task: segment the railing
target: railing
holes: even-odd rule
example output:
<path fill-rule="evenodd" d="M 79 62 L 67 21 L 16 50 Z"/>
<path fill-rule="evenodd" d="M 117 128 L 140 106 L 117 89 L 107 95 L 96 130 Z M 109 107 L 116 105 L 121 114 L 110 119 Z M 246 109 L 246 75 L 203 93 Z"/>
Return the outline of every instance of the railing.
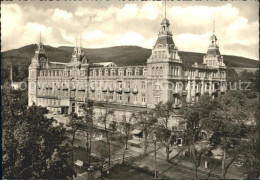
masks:
<path fill-rule="evenodd" d="M 124 93 L 130 93 L 131 92 L 130 88 L 126 88 L 125 90 L 124 88 Z"/>
<path fill-rule="evenodd" d="M 114 92 L 114 88 L 111 87 L 107 90 L 110 92 Z"/>
<path fill-rule="evenodd" d="M 117 88 L 116 91 L 118 93 L 122 93 L 122 88 Z"/>

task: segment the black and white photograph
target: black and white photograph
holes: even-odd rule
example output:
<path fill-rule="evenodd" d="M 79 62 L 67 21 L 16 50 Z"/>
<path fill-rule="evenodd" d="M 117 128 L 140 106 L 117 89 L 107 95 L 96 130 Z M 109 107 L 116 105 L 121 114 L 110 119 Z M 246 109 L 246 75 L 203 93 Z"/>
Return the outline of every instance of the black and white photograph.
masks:
<path fill-rule="evenodd" d="M 259 2 L 255 0 L 240 1 L 196 0 L 185 1 L 177 0 L 146 1 L 136 0 L 30 0 L 26 1 L 1 1 L 1 75 L 2 179 L 53 179 L 76 180 L 119 180 L 214 179 L 260 179 L 260 138 L 259 97 Z"/>

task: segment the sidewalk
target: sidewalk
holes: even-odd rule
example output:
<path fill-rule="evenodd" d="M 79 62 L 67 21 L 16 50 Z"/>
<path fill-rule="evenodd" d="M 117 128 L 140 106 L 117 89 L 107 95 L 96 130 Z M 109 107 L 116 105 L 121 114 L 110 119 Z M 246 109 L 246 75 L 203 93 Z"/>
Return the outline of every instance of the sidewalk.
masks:
<path fill-rule="evenodd" d="M 189 162 L 181 160 L 175 159 L 173 158 L 180 152 L 181 148 L 182 147 L 173 146 L 175 147 L 171 148 L 172 151 L 169 156 L 170 162 L 166 162 L 166 154 L 165 147 L 161 146 L 161 148 L 159 143 L 158 142 L 157 157 L 157 170 L 159 175 L 164 176 L 171 178 L 195 178 L 195 169 L 193 164 Z M 136 157 L 136 161 L 131 161 L 130 163 L 142 168 L 146 169 L 150 171 L 154 171 L 155 169 L 154 151 L 154 147 L 153 144 L 149 144 L 148 148 L 147 149 L 147 154 L 144 154 L 144 149 L 131 146 L 129 146 L 129 149 L 125 151 L 125 156 L 131 156 Z M 210 172 L 205 170 L 203 165 L 198 168 L 198 178 L 208 178 L 209 174 L 209 173 Z M 210 174 L 211 174 L 210 178 L 221 178 L 221 172 L 214 170 L 212 170 Z M 233 179 L 244 179 L 240 176 L 238 176 L 227 172 L 226 177 L 226 178 Z M 112 141 L 114 142 L 110 142 L 117 144 L 117 142 Z M 122 153 L 121 156 L 122 158 Z"/>

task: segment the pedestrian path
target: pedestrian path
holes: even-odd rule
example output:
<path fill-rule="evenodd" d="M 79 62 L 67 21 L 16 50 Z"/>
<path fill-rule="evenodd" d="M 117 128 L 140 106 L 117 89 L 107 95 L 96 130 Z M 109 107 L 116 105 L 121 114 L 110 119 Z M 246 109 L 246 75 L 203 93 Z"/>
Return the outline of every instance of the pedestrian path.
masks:
<path fill-rule="evenodd" d="M 173 146 L 171 149 L 170 158 L 170 162 L 166 162 L 166 154 L 165 147 L 158 143 L 157 152 L 157 168 L 158 174 L 162 176 L 162 177 L 175 178 L 195 178 L 195 169 L 193 164 L 189 162 L 185 161 L 181 161 L 175 158 L 174 157 L 181 153 L 182 147 Z M 144 153 L 144 149 L 131 146 L 129 146 L 128 150 L 125 150 L 126 155 L 135 157 L 139 157 L 133 161 L 129 162 L 141 168 L 142 168 L 146 169 L 150 171 L 155 171 L 154 148 L 153 144 L 149 144 L 148 148 L 147 149 L 147 153 Z M 205 169 L 203 165 L 198 168 L 198 178 L 210 178 L 221 178 L 221 172 L 219 171 L 214 170 L 210 171 Z M 230 173 L 226 173 L 226 178 L 233 179 L 242 179 L 241 177 Z M 118 143 L 114 141 L 110 143 Z"/>

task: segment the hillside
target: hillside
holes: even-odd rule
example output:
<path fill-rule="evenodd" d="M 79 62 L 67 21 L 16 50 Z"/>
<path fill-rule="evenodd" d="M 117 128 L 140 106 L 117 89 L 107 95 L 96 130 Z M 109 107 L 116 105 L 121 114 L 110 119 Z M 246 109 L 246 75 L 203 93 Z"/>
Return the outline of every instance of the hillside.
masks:
<path fill-rule="evenodd" d="M 103 62 L 112 61 L 120 66 L 127 65 L 145 65 L 147 60 L 151 53 L 151 49 L 147 49 L 136 46 L 116 46 L 118 47 L 100 48 L 94 49 L 82 48 L 86 56 L 90 61 L 90 63 L 97 62 Z M 36 48 L 36 44 L 32 44 L 20 48 L 7 51 L 1 53 L 1 59 L 2 81 L 8 78 L 9 72 L 10 64 L 13 64 L 14 74 L 17 80 L 22 80 L 27 77 L 28 71 L 28 67 L 33 56 Z M 73 47 L 62 46 L 57 48 L 46 45 L 44 46 L 46 54 L 50 61 L 63 62 L 69 62 L 73 51 Z M 227 66 L 231 67 L 244 68 L 258 68 L 259 64 L 259 61 L 253 60 L 248 58 L 240 57 L 236 56 L 224 55 L 224 62 Z M 189 65 L 193 64 L 195 62 L 201 63 L 204 54 L 200 53 L 188 52 L 179 51 L 179 54 L 182 59 L 184 64 Z"/>

